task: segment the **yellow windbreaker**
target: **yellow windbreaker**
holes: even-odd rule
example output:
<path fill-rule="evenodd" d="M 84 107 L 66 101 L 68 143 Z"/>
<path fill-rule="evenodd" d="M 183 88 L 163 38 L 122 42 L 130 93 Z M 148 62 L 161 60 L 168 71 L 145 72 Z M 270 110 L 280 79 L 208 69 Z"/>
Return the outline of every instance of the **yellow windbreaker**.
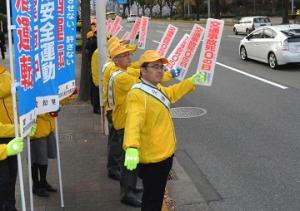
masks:
<path fill-rule="evenodd" d="M 97 48 L 93 53 L 92 55 L 91 62 L 92 78 L 93 84 L 97 87 L 99 87 L 99 72 L 98 67 L 99 69 L 98 58 L 99 53 Z"/>
<path fill-rule="evenodd" d="M 2 138 L 13 137 L 15 134 L 14 125 L 12 124 L 4 124 L 0 122 L 0 138 Z M 3 160 L 7 158 L 7 155 L 6 144 L 0 144 L 0 160 Z"/>
<path fill-rule="evenodd" d="M 111 109 L 108 104 L 107 93 L 109 80 L 113 72 L 114 72 L 120 69 L 118 66 L 116 66 L 114 62 L 108 61 L 106 68 L 104 69 L 103 76 L 103 90 L 102 97 L 103 105 L 105 109 L 106 112 L 110 110 L 112 110 Z"/>
<path fill-rule="evenodd" d="M 0 65 L 0 122 L 4 124 L 14 124 L 13 109 L 13 105 L 11 91 L 11 77 L 9 72 L 5 70 L 5 68 L 4 67 Z M 11 137 L 15 136 L 13 135 L 14 136 L 9 136 Z"/>
<path fill-rule="evenodd" d="M 124 151 L 125 150 L 130 147 L 138 148 L 141 163 L 155 163 L 166 159 L 173 155 L 176 149 L 176 139 L 174 126 L 170 112 L 161 102 L 145 92 L 139 89 L 133 89 L 128 92 L 127 99 L 125 134 L 123 144 Z M 167 87 L 159 85 L 156 87 L 159 89 L 167 96 L 171 103 L 174 103 L 187 94 L 195 89 L 190 78 L 188 78 L 177 84 Z"/>
<path fill-rule="evenodd" d="M 6 144 L 0 144 L 0 160 L 3 160 L 7 158 L 7 151 Z"/>
<path fill-rule="evenodd" d="M 126 97 L 132 86 L 136 83 L 140 82 L 140 80 L 136 77 L 131 75 L 124 71 L 124 72 L 116 76 L 113 83 L 113 90 L 114 104 L 114 108 L 112 113 L 112 117 L 113 125 L 116 130 L 124 129 L 125 125 L 125 121 L 126 117 L 125 113 L 126 103 Z"/>
<path fill-rule="evenodd" d="M 36 132 L 34 136 L 30 138 L 32 139 L 30 140 L 47 137 L 50 133 L 54 131 L 55 127 L 55 124 L 54 117 L 53 117 L 48 113 L 44 113 L 46 114 L 39 115 L 37 116 L 36 123 Z"/>

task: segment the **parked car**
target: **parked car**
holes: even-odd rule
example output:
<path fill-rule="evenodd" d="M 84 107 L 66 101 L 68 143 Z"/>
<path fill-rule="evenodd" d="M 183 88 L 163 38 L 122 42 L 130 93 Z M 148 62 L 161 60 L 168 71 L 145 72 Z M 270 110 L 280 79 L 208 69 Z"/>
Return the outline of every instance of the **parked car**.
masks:
<path fill-rule="evenodd" d="M 247 60 L 248 58 L 263 62 L 269 64 L 270 68 L 275 69 L 280 65 L 283 65 L 289 63 L 300 63 L 300 24 L 294 24 L 292 25 L 285 25 L 267 26 L 259 28 L 254 31 L 240 41 L 239 50 L 239 54 L 242 60 Z"/>
<path fill-rule="evenodd" d="M 264 26 L 272 26 L 271 21 L 268 17 L 264 16 L 256 16 L 252 17 L 242 17 L 239 22 L 240 23 L 235 24 L 233 28 L 233 31 L 236 35 L 241 33 L 244 34 L 248 34 L 253 31 L 259 27 Z"/>
<path fill-rule="evenodd" d="M 137 15 L 135 14 L 129 14 L 129 16 L 127 18 L 127 22 L 135 22 L 137 18 Z"/>

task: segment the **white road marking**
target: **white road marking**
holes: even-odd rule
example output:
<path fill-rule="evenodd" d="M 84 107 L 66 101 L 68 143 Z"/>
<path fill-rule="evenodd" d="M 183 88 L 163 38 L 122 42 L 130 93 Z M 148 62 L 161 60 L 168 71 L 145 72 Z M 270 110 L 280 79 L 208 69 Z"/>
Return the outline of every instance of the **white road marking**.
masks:
<path fill-rule="evenodd" d="M 243 39 L 245 37 L 243 37 L 236 35 L 229 35 L 226 37 L 235 38 Z"/>
<path fill-rule="evenodd" d="M 191 32 L 191 29 L 182 29 L 182 31 L 187 32 Z"/>
<path fill-rule="evenodd" d="M 152 40 L 152 42 L 160 44 L 159 43 L 161 42 L 154 40 Z"/>
<path fill-rule="evenodd" d="M 245 72 L 233 67 L 231 67 L 227 65 L 223 64 L 219 62 L 215 63 L 221 66 L 231 70 L 239 73 L 249 77 L 260 81 L 274 86 L 282 89 L 287 89 L 289 88 L 285 86 L 271 81 L 267 80 L 251 74 Z"/>
<path fill-rule="evenodd" d="M 156 32 L 164 34 L 162 33 L 165 33 L 165 31 L 157 30 L 156 31 Z"/>

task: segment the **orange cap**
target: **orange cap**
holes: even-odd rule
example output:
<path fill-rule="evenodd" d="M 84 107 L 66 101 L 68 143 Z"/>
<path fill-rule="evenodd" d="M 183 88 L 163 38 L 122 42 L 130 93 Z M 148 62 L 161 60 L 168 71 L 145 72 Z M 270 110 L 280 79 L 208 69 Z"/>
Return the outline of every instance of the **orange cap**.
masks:
<path fill-rule="evenodd" d="M 127 52 L 131 52 L 131 50 L 124 45 L 120 43 L 119 44 L 115 43 L 117 44 L 110 46 L 112 47 L 108 49 L 110 57 L 113 58 L 119 55 Z"/>
<path fill-rule="evenodd" d="M 141 56 L 140 55 L 139 62 L 141 66 L 142 64 L 148 62 L 146 63 L 154 62 L 159 60 L 163 63 L 161 64 L 167 64 L 168 62 L 167 58 L 161 56 L 158 51 L 154 50 L 149 50 L 145 51 Z"/>

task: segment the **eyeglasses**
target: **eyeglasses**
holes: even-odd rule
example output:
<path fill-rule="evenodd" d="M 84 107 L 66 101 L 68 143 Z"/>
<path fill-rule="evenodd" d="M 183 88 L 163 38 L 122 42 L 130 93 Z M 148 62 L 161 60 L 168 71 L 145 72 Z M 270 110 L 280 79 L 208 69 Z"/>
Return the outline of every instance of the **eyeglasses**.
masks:
<path fill-rule="evenodd" d="M 160 64 L 155 64 L 153 65 L 147 65 L 147 67 L 155 69 L 164 69 L 164 65 Z"/>

